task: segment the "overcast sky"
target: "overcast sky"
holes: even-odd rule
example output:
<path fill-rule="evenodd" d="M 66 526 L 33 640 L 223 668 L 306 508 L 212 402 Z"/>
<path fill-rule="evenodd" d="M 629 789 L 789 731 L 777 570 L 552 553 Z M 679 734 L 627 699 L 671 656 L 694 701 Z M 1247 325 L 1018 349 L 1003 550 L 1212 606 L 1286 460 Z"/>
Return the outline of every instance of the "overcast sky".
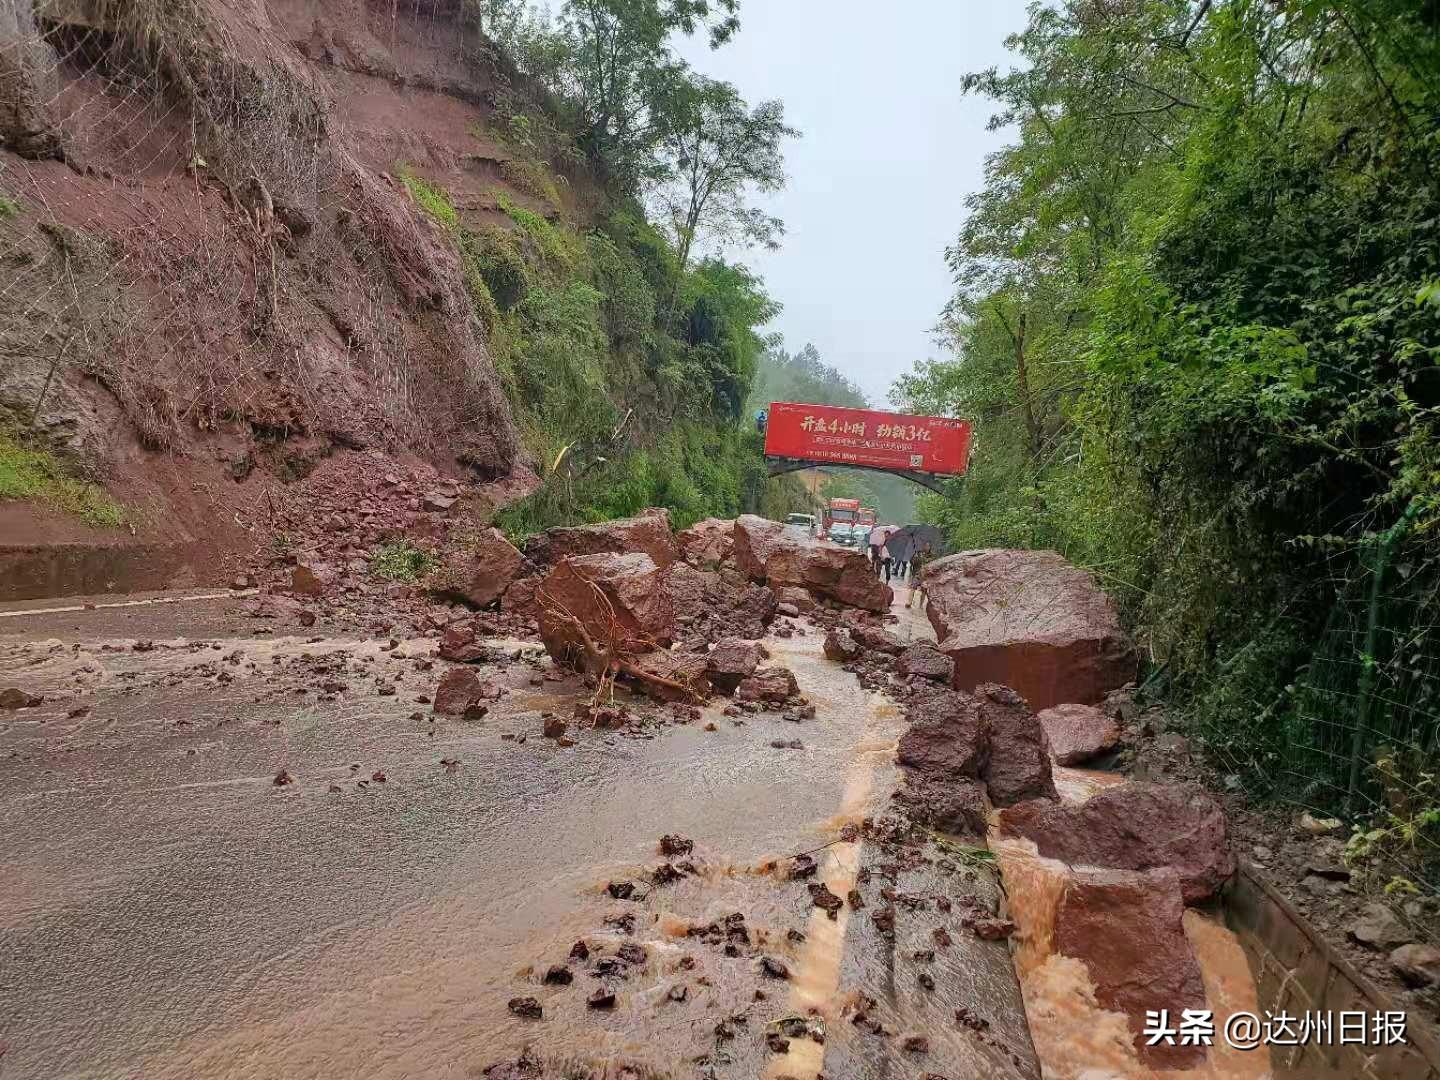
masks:
<path fill-rule="evenodd" d="M 985 128 L 992 106 L 983 99 L 961 96 L 960 80 L 965 72 L 1013 63 L 1003 40 L 1024 25 L 1025 0 L 794 0 L 743 0 L 738 38 L 714 53 L 698 41 L 685 41 L 681 52 L 702 73 L 733 82 L 748 100 L 783 99 L 789 123 L 804 133 L 787 147 L 789 185 L 763 205 L 786 222 L 787 233 L 781 250 L 731 253 L 764 276 L 770 294 L 785 307 L 770 328 L 782 332 L 792 352 L 813 340 L 825 361 L 848 375 L 880 404 L 894 378 L 920 359 L 937 354 L 929 332 L 951 291 L 942 253 L 962 223 L 964 196 L 981 184 L 984 156 L 1004 140 Z"/>

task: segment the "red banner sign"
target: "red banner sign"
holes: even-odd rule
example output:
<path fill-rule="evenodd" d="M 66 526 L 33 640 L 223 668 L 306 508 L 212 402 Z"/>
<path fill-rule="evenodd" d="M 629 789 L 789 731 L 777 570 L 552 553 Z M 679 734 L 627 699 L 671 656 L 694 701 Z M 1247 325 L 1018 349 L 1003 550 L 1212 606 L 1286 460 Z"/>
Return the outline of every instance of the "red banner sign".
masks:
<path fill-rule="evenodd" d="M 839 407 L 779 402 L 770 404 L 766 426 L 765 452 L 767 456 L 961 476 L 967 470 L 972 428 L 968 421 L 939 417 L 909 415 Z"/>

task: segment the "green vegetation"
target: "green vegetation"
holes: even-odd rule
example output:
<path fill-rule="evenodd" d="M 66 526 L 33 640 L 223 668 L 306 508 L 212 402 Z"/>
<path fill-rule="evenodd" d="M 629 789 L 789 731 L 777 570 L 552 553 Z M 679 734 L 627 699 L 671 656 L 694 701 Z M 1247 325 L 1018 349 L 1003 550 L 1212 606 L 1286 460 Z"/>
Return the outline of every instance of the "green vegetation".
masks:
<path fill-rule="evenodd" d="M 457 212 L 449 197 L 441 187 L 414 175 L 406 166 L 400 170 L 400 179 L 418 206 L 434 219 L 448 229 L 456 229 L 459 223 Z"/>
<path fill-rule="evenodd" d="M 19 202 L 14 199 L 0 193 L 0 219 L 10 219 L 16 217 L 19 213 L 21 208 Z"/>
<path fill-rule="evenodd" d="M 126 523 L 127 517 L 123 507 L 98 485 L 76 478 L 53 453 L 27 447 L 0 431 L 0 500 L 34 500 L 73 515 L 88 524 L 103 527 L 119 527 Z"/>
<path fill-rule="evenodd" d="M 380 546 L 372 554 L 370 560 L 370 571 L 373 576 L 386 580 L 401 582 L 415 582 L 433 570 L 437 562 L 436 556 L 431 552 L 418 548 L 406 541 L 397 541 Z"/>
<path fill-rule="evenodd" d="M 501 164 L 501 174 L 512 187 L 547 203 L 552 211 L 559 211 L 563 205 L 555 177 L 542 166 L 533 160 L 525 159 L 510 159 Z"/>
<path fill-rule="evenodd" d="M 1035 5 L 1027 29 L 1011 41 L 1024 67 L 970 75 L 966 86 L 998 103 L 997 124 L 1015 127 L 1017 140 L 988 160 L 987 181 L 949 255 L 959 287 L 941 325 L 956 358 L 927 364 L 895 390 L 910 405 L 974 417 L 979 429 L 973 476 L 955 484 L 953 501 L 921 500 L 957 543 L 1053 547 L 1095 570 L 1116 596 L 1155 662 L 1147 682 L 1191 722 L 1230 785 L 1355 816 L 1430 822 L 1422 810 L 1394 807 L 1396 763 L 1413 779 L 1433 774 L 1440 721 L 1440 328 L 1433 300 L 1440 259 L 1439 37 L 1434 7 L 1417 0 L 1355 0 L 1277 5 L 1263 0 L 1140 0 L 1122 5 Z M 1435 884 L 1435 845 L 1418 842 L 1412 855 Z"/>

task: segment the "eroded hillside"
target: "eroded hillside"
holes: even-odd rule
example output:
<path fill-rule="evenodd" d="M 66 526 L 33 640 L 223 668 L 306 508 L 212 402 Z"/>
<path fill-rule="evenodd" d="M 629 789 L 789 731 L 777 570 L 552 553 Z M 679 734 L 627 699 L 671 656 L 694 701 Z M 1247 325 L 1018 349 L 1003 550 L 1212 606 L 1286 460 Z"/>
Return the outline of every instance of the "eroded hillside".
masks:
<path fill-rule="evenodd" d="M 128 528 L 104 529 L 38 501 L 7 502 L 0 542 L 113 541 L 117 532 L 143 540 L 237 546 L 263 515 L 276 485 L 305 474 L 322 455 L 362 452 L 392 457 L 397 470 L 425 462 L 462 479 L 501 483 L 498 502 L 534 485 L 477 310 L 477 270 L 449 230 L 420 204 L 438 190 L 469 226 L 515 228 L 506 211 L 584 218 L 584 179 L 557 176 L 491 135 L 497 107 L 518 93 L 491 49 L 443 1 L 383 10 L 344 0 L 281 0 L 246 4 L 22 2 L 11 10 L 0 65 L 4 151 L 0 156 L 0 280 L 5 367 L 0 372 L 0 411 L 8 435 L 58 452 L 60 461 L 114 493 Z"/>

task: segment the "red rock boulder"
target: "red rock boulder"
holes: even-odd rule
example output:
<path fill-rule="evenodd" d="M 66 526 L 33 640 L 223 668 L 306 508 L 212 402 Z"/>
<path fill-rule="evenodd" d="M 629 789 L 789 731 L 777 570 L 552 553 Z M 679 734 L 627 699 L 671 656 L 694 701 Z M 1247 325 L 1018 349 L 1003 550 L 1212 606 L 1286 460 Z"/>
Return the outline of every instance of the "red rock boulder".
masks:
<path fill-rule="evenodd" d="M 1042 801 L 1026 802 L 1001 811 L 999 826 L 1002 835 L 1020 836 L 1034 841 L 1041 854 L 1074 865 L 1143 871 L 1167 867 L 1177 872 L 1186 903 L 1196 903 L 1213 896 L 1234 872 L 1234 859 L 1228 845 L 1225 815 L 1219 804 L 1199 786 L 1128 783 L 1106 789 L 1078 805 L 1060 805 Z"/>
<path fill-rule="evenodd" d="M 857 660 L 864 652 L 847 628 L 838 627 L 827 632 L 823 645 L 823 653 L 828 659 L 842 663 Z"/>
<path fill-rule="evenodd" d="M 1053 780 L 1049 746 L 1042 726 L 1023 698 L 1009 687 L 985 683 L 976 689 L 975 696 L 983 727 L 988 737 L 988 753 L 980 774 L 986 785 L 990 800 L 995 806 L 1004 807 L 1035 799 L 1059 799 Z"/>
<path fill-rule="evenodd" d="M 651 508 L 634 517 L 575 527 L 557 527 L 532 537 L 526 543 L 525 554 L 540 566 L 553 566 L 565 558 L 608 553 L 616 554 L 645 553 L 660 569 L 665 570 L 681 558 L 681 550 L 671 529 L 668 510 Z"/>
<path fill-rule="evenodd" d="M 734 547 L 734 519 L 707 518 L 676 534 L 676 539 L 685 560 L 696 567 L 710 568 L 732 559 Z"/>
<path fill-rule="evenodd" d="M 652 678 L 640 681 L 639 685 L 650 697 L 664 701 L 691 701 L 710 697 L 712 689 L 708 670 L 708 657 L 704 653 L 664 650 L 659 650 L 630 659 L 634 667 Z"/>
<path fill-rule="evenodd" d="M 502 594 L 500 605 L 501 611 L 530 618 L 538 618 L 539 610 L 535 603 L 535 592 L 541 581 L 539 574 L 516 578 Z"/>
<path fill-rule="evenodd" d="M 953 661 L 947 656 L 931 646 L 923 644 L 916 644 L 902 650 L 896 658 L 895 664 L 896 672 L 903 677 L 917 676 L 949 685 L 953 678 Z"/>
<path fill-rule="evenodd" d="M 1096 706 L 1070 703 L 1042 710 L 1038 715 L 1048 737 L 1054 762 L 1061 765 L 1074 765 L 1083 763 L 1113 750 L 1118 744 L 1121 734 L 1117 722 Z"/>
<path fill-rule="evenodd" d="M 1170 868 L 1146 871 L 1090 870 L 1076 872 L 1066 885 L 1055 914 L 1054 945 L 1057 952 L 1085 963 L 1100 1007 L 1124 1014 L 1134 1035 L 1134 1046 L 1141 1061 L 1153 1068 L 1172 1070 L 1197 1066 L 1206 1058 L 1205 1046 L 1147 1045 L 1143 1031 L 1146 1011 L 1168 1010 L 1174 1024 L 1185 1009 L 1205 1010 L 1206 996 L 1200 969 L 1183 926 L 1184 905 L 1178 876 Z"/>
<path fill-rule="evenodd" d="M 865 556 L 858 551 L 818 541 L 789 531 L 780 523 L 751 515 L 738 517 L 735 526 L 735 558 L 738 568 L 754 581 L 767 583 L 773 588 L 796 587 L 805 589 L 813 595 L 874 612 L 888 611 L 894 594 L 871 570 Z"/>
<path fill-rule="evenodd" d="M 473 626 L 465 623 L 455 623 L 445 628 L 442 634 L 438 652 L 441 659 L 460 663 L 467 663 L 490 659 L 493 655 L 492 650 L 478 640 Z"/>
<path fill-rule="evenodd" d="M 1137 663 L 1133 646 L 1120 627 L 1114 607 L 1090 576 L 1054 552 L 998 549 L 963 552 L 934 561 L 926 566 L 927 612 L 944 652 L 955 661 L 954 686 L 965 691 L 987 682 L 1014 687 L 1035 710 L 1072 702 L 1091 704 L 1135 678 Z"/>
<path fill-rule="evenodd" d="M 799 689 L 795 677 L 789 669 L 779 666 L 759 668 L 751 675 L 740 682 L 736 691 L 736 697 L 741 700 L 752 701 L 766 701 L 774 703 L 783 703 L 789 699 L 798 695 Z"/>
<path fill-rule="evenodd" d="M 717 642 L 708 654 L 708 673 L 710 682 L 717 691 L 724 694 L 733 694 L 743 680 L 751 676 L 767 656 L 764 647 L 755 641 L 728 637 Z"/>
<path fill-rule="evenodd" d="M 775 590 L 778 602 L 790 604 L 800 614 L 812 614 L 820 610 L 820 606 L 813 596 L 803 588 L 790 586 L 779 588 Z"/>
<path fill-rule="evenodd" d="M 909 726 L 898 742 L 897 763 L 905 770 L 923 779 L 946 781 L 979 777 L 988 752 L 988 731 L 978 702 L 970 695 L 942 689 L 911 704 L 905 715 Z"/>
<path fill-rule="evenodd" d="M 675 626 L 672 603 L 663 572 L 646 553 L 589 555 L 563 558 L 538 586 L 535 595 L 542 641 L 556 661 L 583 668 L 586 635 L 592 643 L 614 653 L 633 656 L 667 647 L 673 641 Z"/>
<path fill-rule="evenodd" d="M 458 597 L 474 607 L 485 607 L 499 599 L 520 573 L 524 560 L 519 550 L 512 545 L 498 529 L 489 528 L 461 538 L 443 551 L 441 563 L 428 583 L 431 590 Z"/>
<path fill-rule="evenodd" d="M 450 716 L 463 716 L 468 709 L 480 702 L 483 695 L 483 685 L 474 671 L 467 668 L 452 668 L 443 676 L 433 696 L 433 711 L 438 714 Z"/>
<path fill-rule="evenodd" d="M 849 620 L 847 626 L 854 638 L 863 648 L 897 657 L 905 648 L 904 643 L 894 635 L 882 627 L 858 620 Z"/>

